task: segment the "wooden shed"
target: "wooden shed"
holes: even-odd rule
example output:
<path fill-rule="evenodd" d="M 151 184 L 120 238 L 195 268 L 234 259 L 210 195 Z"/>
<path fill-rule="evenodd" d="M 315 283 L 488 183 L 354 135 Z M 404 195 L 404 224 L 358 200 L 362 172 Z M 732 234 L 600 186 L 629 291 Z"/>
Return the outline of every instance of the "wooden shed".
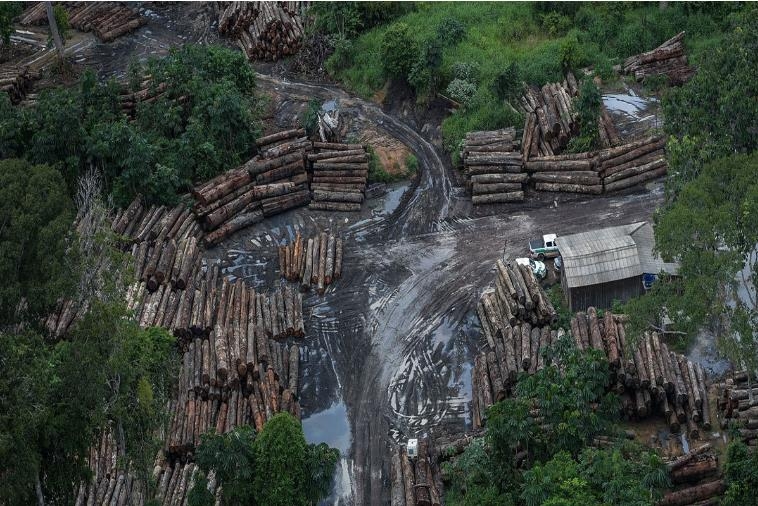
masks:
<path fill-rule="evenodd" d="M 654 254 L 654 238 L 652 226 L 646 221 L 558 237 L 557 244 L 563 262 L 562 283 L 568 304 L 572 311 L 581 311 L 591 306 L 609 309 L 616 300 L 624 302 L 643 293 L 650 279 L 662 271 L 671 274 L 676 274 L 678 266 L 672 263 L 666 263 Z"/>

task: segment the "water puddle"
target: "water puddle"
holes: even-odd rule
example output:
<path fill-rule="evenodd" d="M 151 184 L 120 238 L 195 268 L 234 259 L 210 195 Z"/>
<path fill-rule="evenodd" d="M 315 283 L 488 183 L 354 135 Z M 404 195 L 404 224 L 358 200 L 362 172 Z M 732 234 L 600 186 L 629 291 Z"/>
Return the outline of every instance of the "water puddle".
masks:
<path fill-rule="evenodd" d="M 620 135 L 625 139 L 646 135 L 652 129 L 662 128 L 662 119 L 660 115 L 660 101 L 655 97 L 640 95 L 632 89 L 627 87 L 624 91 L 602 95 L 604 105 L 613 118 Z"/>

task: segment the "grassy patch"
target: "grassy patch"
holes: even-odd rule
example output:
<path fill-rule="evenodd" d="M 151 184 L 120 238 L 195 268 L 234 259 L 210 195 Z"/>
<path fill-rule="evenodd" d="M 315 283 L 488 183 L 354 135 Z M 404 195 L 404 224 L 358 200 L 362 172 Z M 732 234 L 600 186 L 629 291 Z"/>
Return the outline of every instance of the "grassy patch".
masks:
<path fill-rule="evenodd" d="M 564 64 L 577 68 L 593 66 L 604 81 L 614 81 L 612 66 L 622 62 L 625 57 L 650 49 L 682 30 L 687 30 L 686 42 L 691 60 L 696 63 L 700 55 L 717 44 L 733 6 L 708 4 L 671 4 L 663 11 L 655 4 L 585 3 L 558 7 L 545 3 L 448 3 L 419 3 L 416 10 L 403 15 L 390 24 L 380 25 L 349 41 L 349 48 L 339 53 L 327 66 L 334 76 L 359 95 L 369 98 L 385 85 L 386 79 L 381 51 L 383 37 L 394 23 L 403 23 L 412 28 L 411 33 L 418 47 L 423 48 L 429 41 L 443 40 L 441 64 L 435 68 L 433 79 L 438 89 L 444 93 L 452 79 L 460 79 L 454 72 L 464 64 L 472 70 L 466 81 L 476 86 L 476 91 L 465 106 L 448 117 L 443 124 L 443 137 L 446 149 L 454 155 L 465 132 L 523 125 L 523 118 L 510 104 L 516 105 L 523 81 L 537 85 L 562 80 Z M 445 39 L 443 31 L 454 25 L 457 31 L 452 40 Z"/>

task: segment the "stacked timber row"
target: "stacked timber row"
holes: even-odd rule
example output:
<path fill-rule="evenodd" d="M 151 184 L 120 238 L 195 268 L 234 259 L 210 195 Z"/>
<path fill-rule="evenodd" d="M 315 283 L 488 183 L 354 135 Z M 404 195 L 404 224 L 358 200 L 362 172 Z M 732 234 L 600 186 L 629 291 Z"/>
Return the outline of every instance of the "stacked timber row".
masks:
<path fill-rule="evenodd" d="M 550 156 L 560 153 L 572 136 L 578 133 L 578 117 L 572 106 L 573 99 L 579 92 L 579 86 L 573 74 L 568 72 L 563 82 L 547 84 L 540 88 L 525 85 L 525 92 L 521 100 L 526 117 L 522 145 L 523 157 L 525 161 L 538 156 Z"/>
<path fill-rule="evenodd" d="M 59 339 L 65 336 L 75 321 L 77 321 L 86 314 L 88 307 L 88 303 L 81 304 L 75 300 L 71 299 L 62 299 L 58 301 L 56 308 L 45 320 L 44 324 L 50 337 L 55 339 Z"/>
<path fill-rule="evenodd" d="M 510 202 L 520 202 L 524 200 L 524 190 L 523 186 L 528 176 L 523 171 L 522 157 L 518 149 L 515 129 L 511 127 L 506 129 L 491 131 L 468 132 L 466 135 L 460 155 L 472 195 L 474 205 Z"/>
<path fill-rule="evenodd" d="M 302 294 L 288 287 L 281 287 L 266 295 L 247 288 L 241 278 L 232 284 L 226 278 L 218 284 L 218 265 L 214 265 L 181 291 L 174 291 L 168 286 L 163 286 L 150 294 L 144 282 L 132 284 L 127 293 L 127 307 L 134 312 L 139 323 L 142 327 L 157 326 L 171 330 L 183 347 L 190 346 L 196 338 L 210 341 L 209 345 L 212 349 L 211 364 L 215 364 L 210 373 L 221 384 L 235 379 L 229 370 L 237 370 L 242 375 L 246 369 L 240 364 L 255 363 L 256 348 L 266 357 L 266 344 L 270 338 L 304 337 L 304 323 L 302 311 Z"/>
<path fill-rule="evenodd" d="M 265 218 L 308 203 L 310 197 L 307 187 L 307 175 L 305 171 L 305 153 L 311 149 L 311 143 L 304 137 L 305 133 L 301 128 L 279 132 L 256 140 L 259 154 L 244 164 L 194 188 L 192 194 L 196 202 L 192 210 L 206 231 L 205 244 L 210 246 L 218 243 L 236 231 L 261 221 Z"/>
<path fill-rule="evenodd" d="M 698 422 L 706 431 L 711 429 L 711 417 L 707 395 L 705 372 L 699 364 L 694 364 L 681 355 L 670 352 L 657 333 L 647 333 L 636 346 L 627 345 L 623 317 L 616 317 L 608 310 L 601 319 L 594 307 L 585 312 L 578 312 L 571 321 L 570 335 L 579 350 L 595 349 L 600 351 L 607 357 L 612 373 L 610 388 L 621 397 L 622 415 L 629 419 L 643 419 L 653 413 L 661 413 L 667 420 L 672 432 L 687 431 L 691 439 L 699 438 Z M 541 352 L 566 334 L 565 329 L 551 330 L 549 318 L 537 319 L 529 313 L 528 302 L 535 316 L 551 312 L 538 309 L 547 296 L 540 286 L 527 281 L 527 292 L 519 279 L 519 272 L 526 282 L 528 269 L 522 266 L 510 267 L 498 260 L 496 289 L 483 293 L 477 311 L 489 349 L 476 357 L 473 375 L 474 394 L 472 405 L 474 428 L 484 425 L 483 417 L 487 407 L 508 396 L 520 373 L 532 374 L 549 365 Z"/>
<path fill-rule="evenodd" d="M 298 231 L 293 243 L 278 247 L 280 274 L 289 281 L 300 283 L 300 290 L 306 292 L 312 287 L 322 295 L 328 286 L 341 277 L 343 253 L 343 244 L 342 239 L 330 233 L 323 232 L 308 239 L 303 239 Z"/>
<path fill-rule="evenodd" d="M 439 458 L 435 447 L 430 438 L 418 438 L 418 453 L 416 459 L 410 460 L 405 445 L 398 445 L 393 453 L 391 463 L 391 506 L 438 506 L 442 505 L 443 489 Z"/>
<path fill-rule="evenodd" d="M 183 366 L 180 373 L 179 396 L 173 407 L 172 419 L 165 445 L 165 453 L 173 458 L 191 455 L 200 442 L 200 436 L 213 428 L 218 433 L 225 433 L 243 425 L 253 425 L 259 433 L 268 419 L 280 412 L 288 412 L 299 419 L 301 411 L 298 400 L 299 348 L 296 344 L 289 347 L 271 341 L 260 362 L 240 376 L 235 375 L 235 382 L 223 386 L 210 384 L 204 359 L 211 354 L 205 351 L 199 352 L 191 346 L 184 356 Z"/>
<path fill-rule="evenodd" d="M 538 157 L 533 158 L 524 164 L 526 171 L 529 175 L 529 181 L 534 183 L 534 188 L 539 191 L 597 194 L 625 189 L 664 176 L 667 170 L 665 155 L 665 139 L 658 137 L 649 137 L 644 139 L 594 152 L 589 152 Z"/>
<path fill-rule="evenodd" d="M 144 25 L 147 21 L 134 10 L 119 2 L 64 2 L 63 5 L 68 15 L 68 21 L 71 27 L 82 32 L 92 32 L 103 42 L 109 42 Z M 37 2 L 23 12 L 19 20 L 21 24 L 43 24 L 47 22 L 46 8 L 44 2 Z"/>
<path fill-rule="evenodd" d="M 117 444 L 111 429 L 106 427 L 97 443 L 90 448 L 88 459 L 88 464 L 93 476 L 91 481 L 80 484 L 75 504 L 77 506 L 94 505 L 118 505 L 129 504 L 140 505 L 144 504 L 147 498 L 147 492 L 144 488 L 143 484 L 130 473 L 126 473 L 122 461 L 124 457 Z"/>
<path fill-rule="evenodd" d="M 31 89 L 33 80 L 39 77 L 37 74 L 30 71 L 28 66 L 7 63 L 0 66 L 0 90 L 8 94 L 11 103 L 17 104 L 26 98 L 28 93 Z"/>
<path fill-rule="evenodd" d="M 181 204 L 174 207 L 158 206 L 148 206 L 143 203 L 141 197 L 137 196 L 127 208 L 118 211 L 112 223 L 112 231 L 116 234 L 125 238 L 127 243 L 137 244 L 147 241 L 154 241 L 158 239 L 180 241 L 190 238 L 199 239 L 202 235 L 201 228 L 188 208 Z"/>
<path fill-rule="evenodd" d="M 360 211 L 364 196 L 368 173 L 368 155 L 364 146 L 359 144 L 353 144 L 313 142 L 315 152 L 308 155 L 309 169 L 311 173 L 311 190 L 313 199 L 309 207 L 311 209 L 337 211 Z"/>
<path fill-rule="evenodd" d="M 725 484 L 720 475 L 718 457 L 712 453 L 710 444 L 706 444 L 669 462 L 667 468 L 673 489 L 665 494 L 663 498 L 658 502 L 658 506 L 685 506 L 696 505 L 700 506 L 709 505 L 715 506 L 721 503 L 719 496 L 725 491 Z"/>
<path fill-rule="evenodd" d="M 665 139 L 661 137 L 650 137 L 616 147 L 603 150 L 598 153 L 598 165 L 603 181 L 603 188 L 605 192 L 613 192 L 635 186 L 666 175 L 667 171 L 667 165 L 665 157 Z"/>
<path fill-rule="evenodd" d="M 694 74 L 695 69 L 688 65 L 687 58 L 684 51 L 683 40 L 685 32 L 681 32 L 658 47 L 650 51 L 627 58 L 622 65 L 621 69 L 623 73 L 633 75 L 637 81 L 642 81 L 651 76 L 666 76 L 670 84 L 677 85 L 685 84 Z"/>
<path fill-rule="evenodd" d="M 120 107 L 125 114 L 132 118 L 136 115 L 137 108 L 140 103 L 151 103 L 166 95 L 168 85 L 164 82 L 156 84 L 152 79 L 148 78 L 139 83 L 139 88 L 135 91 L 131 91 L 128 86 L 124 85 L 118 97 Z M 185 98 L 180 98 L 177 102 L 183 102 Z"/>
<path fill-rule="evenodd" d="M 725 429 L 732 427 L 736 428 L 740 438 L 747 444 L 753 447 L 758 446 L 758 386 L 755 381 L 755 375 L 750 375 L 745 371 L 735 373 L 732 377 L 727 378 L 724 382 L 717 385 L 719 393 L 718 400 L 718 406 L 721 428 Z"/>
<path fill-rule="evenodd" d="M 219 32 L 223 35 L 232 37 L 251 60 L 276 61 L 284 57 L 295 54 L 300 48 L 304 34 L 301 12 L 307 7 L 308 2 L 270 2 L 266 1 L 240 2 L 234 1 L 226 8 L 219 18 Z"/>

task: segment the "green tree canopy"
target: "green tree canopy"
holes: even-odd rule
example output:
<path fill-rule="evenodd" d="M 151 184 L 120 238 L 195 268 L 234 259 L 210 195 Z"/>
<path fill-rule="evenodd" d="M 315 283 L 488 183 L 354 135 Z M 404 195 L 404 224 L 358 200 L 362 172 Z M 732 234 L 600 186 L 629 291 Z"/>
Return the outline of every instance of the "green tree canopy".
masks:
<path fill-rule="evenodd" d="M 202 436 L 202 442 L 196 453 L 196 462 L 206 477 L 213 472 L 219 485 L 223 487 L 224 504 L 235 505 L 303 506 L 317 504 L 329 494 L 339 451 L 324 444 L 315 445 L 306 443 L 300 422 L 287 412 L 277 414 L 268 420 L 260 434 L 256 436 L 250 426 L 238 427 L 225 434 L 208 433 Z M 192 506 L 202 506 L 213 503 L 213 498 L 205 489 L 207 482 L 201 478 L 191 492 Z"/>
<path fill-rule="evenodd" d="M 73 203 L 67 193 L 66 186 L 60 173 L 44 165 L 33 165 L 21 159 L 0 160 L 0 276 L 3 281 L 0 287 L 0 327 L 21 321 L 34 322 L 36 317 L 42 315 L 54 305 L 57 299 L 70 290 L 72 278 L 69 271 L 73 263 L 66 256 L 75 257 L 74 251 L 70 251 L 70 227 L 74 218 Z"/>
<path fill-rule="evenodd" d="M 411 29 L 406 23 L 394 23 L 383 36 L 381 47 L 381 54 L 383 69 L 388 77 L 400 79 L 406 79 L 410 72 L 413 65 L 417 58 L 418 52 L 417 44 L 411 33 Z"/>

